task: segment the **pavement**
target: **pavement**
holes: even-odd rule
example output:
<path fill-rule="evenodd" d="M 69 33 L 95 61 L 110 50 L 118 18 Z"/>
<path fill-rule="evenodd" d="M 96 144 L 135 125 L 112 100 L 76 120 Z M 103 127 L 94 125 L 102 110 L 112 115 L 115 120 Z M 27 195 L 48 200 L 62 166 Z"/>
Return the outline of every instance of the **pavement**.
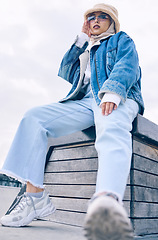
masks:
<path fill-rule="evenodd" d="M 30 240 L 35 239 L 42 240 L 46 239 L 47 240 L 58 240 L 56 239 L 63 240 L 86 240 L 84 236 L 82 228 L 55 223 L 54 222 L 42 221 L 36 220 L 38 221 L 34 221 L 27 226 L 18 228 L 4 227 L 0 226 L 0 239 L 3 240 Z"/>
<path fill-rule="evenodd" d="M 67 225 L 55 223 L 54 222 L 42 221 L 36 220 L 38 221 L 34 221 L 30 224 L 28 226 L 17 228 L 4 227 L 0 226 L 0 239 L 3 240 L 30 240 L 35 239 L 42 240 L 46 239 L 47 240 L 86 240 L 84 236 L 83 229 L 81 228 Z M 158 236 L 147 236 L 145 237 L 136 237 L 135 240 L 158 240 Z"/>
<path fill-rule="evenodd" d="M 20 188 L 12 187 L 0 186 L 0 217 L 2 217 L 7 211 L 17 195 L 20 190 Z"/>
<path fill-rule="evenodd" d="M 27 226 L 18 228 L 8 227 L 4 227 L 0 225 L 0 240 L 33 240 L 31 239 L 46 240 L 87 240 L 84 236 L 84 232 L 82 228 L 53 222 L 40 220 L 35 220 Z M 7 187 L 0 187 L 0 218 L 6 213 L 8 209 L 20 190 L 19 188 Z M 158 236 L 153 236 L 135 237 L 135 240 L 158 240 Z"/>

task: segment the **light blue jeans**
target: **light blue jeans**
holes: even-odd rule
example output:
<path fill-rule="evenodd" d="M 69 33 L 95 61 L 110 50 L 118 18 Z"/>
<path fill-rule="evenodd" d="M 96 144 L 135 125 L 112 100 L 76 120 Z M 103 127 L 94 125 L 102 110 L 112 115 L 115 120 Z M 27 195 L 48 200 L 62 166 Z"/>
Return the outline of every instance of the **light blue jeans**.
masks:
<path fill-rule="evenodd" d="M 1 171 L 3 173 L 11 176 L 25 182 L 28 181 L 37 187 L 43 187 L 44 172 L 47 149 L 48 138 L 55 138 L 67 135 L 87 128 L 95 124 L 96 130 L 96 139 L 95 146 L 98 153 L 98 171 L 96 187 L 96 193 L 104 191 L 112 192 L 123 198 L 125 188 L 130 168 L 132 149 L 131 131 L 132 127 L 132 123 L 138 112 L 138 105 L 134 100 L 127 99 L 125 103 L 120 103 L 119 107 L 107 116 L 103 116 L 101 112 L 101 108 L 96 104 L 90 91 L 89 91 L 83 99 L 74 101 L 70 100 L 62 103 L 56 103 L 34 108 L 27 112 L 24 116 L 20 124 L 9 152 L 6 160 Z"/>

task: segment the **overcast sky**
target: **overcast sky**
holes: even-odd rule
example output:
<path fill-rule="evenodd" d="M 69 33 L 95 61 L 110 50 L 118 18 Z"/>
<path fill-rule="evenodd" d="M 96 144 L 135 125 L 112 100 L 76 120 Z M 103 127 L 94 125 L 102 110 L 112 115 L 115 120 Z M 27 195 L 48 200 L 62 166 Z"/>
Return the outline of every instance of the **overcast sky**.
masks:
<path fill-rule="evenodd" d="M 92 7 L 96 3 L 104 2 L 105 1 L 91 0 L 0 0 L 0 167 L 1 167 L 20 121 L 24 113 L 29 109 L 38 105 L 48 104 L 57 101 L 66 95 L 70 88 L 69 84 L 57 76 L 59 65 L 64 53 L 66 52 L 73 42 L 77 34 L 80 33 L 83 21 L 83 14 L 87 9 Z M 138 52 L 143 75 L 142 80 L 142 90 L 146 108 L 144 116 L 153 122 L 158 123 L 158 110 L 157 106 L 158 100 L 158 19 L 157 15 L 158 9 L 158 0 L 110 0 L 105 2 L 113 5 L 119 10 L 119 17 L 121 25 L 121 29 L 129 34 L 135 42 Z"/>

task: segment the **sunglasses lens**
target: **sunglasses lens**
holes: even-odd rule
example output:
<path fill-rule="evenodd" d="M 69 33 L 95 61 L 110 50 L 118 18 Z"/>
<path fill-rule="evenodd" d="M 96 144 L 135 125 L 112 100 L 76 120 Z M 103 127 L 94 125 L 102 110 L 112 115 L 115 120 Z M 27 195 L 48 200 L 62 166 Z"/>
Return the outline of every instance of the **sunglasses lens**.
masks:
<path fill-rule="evenodd" d="M 106 20 L 108 18 L 107 15 L 103 14 L 101 15 L 100 15 L 97 17 L 101 20 Z"/>
<path fill-rule="evenodd" d="M 86 19 L 90 22 L 91 21 L 94 21 L 96 18 L 94 15 L 92 16 L 90 16 Z"/>

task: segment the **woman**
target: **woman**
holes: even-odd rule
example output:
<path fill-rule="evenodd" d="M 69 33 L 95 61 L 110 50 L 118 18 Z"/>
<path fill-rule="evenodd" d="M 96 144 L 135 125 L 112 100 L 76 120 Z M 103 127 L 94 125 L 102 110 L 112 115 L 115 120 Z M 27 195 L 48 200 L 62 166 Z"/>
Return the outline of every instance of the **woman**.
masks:
<path fill-rule="evenodd" d="M 65 55 L 62 61 L 59 71 L 59 76 L 70 82 L 72 87 L 66 98 L 62 99 L 60 102 L 41 107 L 35 108 L 27 112 L 21 122 L 10 151 L 1 172 L 16 177 L 20 180 L 27 182 L 27 188 L 25 193 L 18 204 L 9 215 L 3 217 L 1 220 L 2 225 L 9 226 L 23 226 L 28 224 L 35 218 L 45 216 L 54 212 L 55 208 L 49 199 L 48 194 L 44 191 L 43 181 L 46 151 L 47 151 L 47 141 L 49 137 L 58 137 L 82 130 L 94 125 L 96 129 L 96 139 L 95 146 L 98 153 L 98 160 L 99 164 L 96 188 L 96 192 L 92 198 L 88 208 L 85 224 L 86 234 L 87 238 L 92 240 L 105 239 L 133 239 L 132 229 L 126 213 L 122 205 L 122 201 L 130 168 L 132 150 L 131 135 L 132 123 L 138 112 L 142 114 L 144 109 L 140 86 L 141 75 L 138 57 L 134 42 L 125 32 L 119 32 L 120 26 L 118 19 L 118 12 L 113 6 L 105 4 L 97 4 L 93 8 L 88 10 L 84 15 L 84 21 L 82 32 L 70 49 Z"/>

